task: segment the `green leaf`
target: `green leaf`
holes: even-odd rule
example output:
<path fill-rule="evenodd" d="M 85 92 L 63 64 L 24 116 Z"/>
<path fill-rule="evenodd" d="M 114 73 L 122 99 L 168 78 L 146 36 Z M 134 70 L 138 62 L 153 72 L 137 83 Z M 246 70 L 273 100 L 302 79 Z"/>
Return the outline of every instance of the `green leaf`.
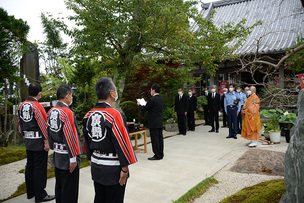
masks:
<path fill-rule="evenodd" d="M 283 110 L 279 109 L 276 109 L 276 111 L 282 114 L 284 113 Z"/>

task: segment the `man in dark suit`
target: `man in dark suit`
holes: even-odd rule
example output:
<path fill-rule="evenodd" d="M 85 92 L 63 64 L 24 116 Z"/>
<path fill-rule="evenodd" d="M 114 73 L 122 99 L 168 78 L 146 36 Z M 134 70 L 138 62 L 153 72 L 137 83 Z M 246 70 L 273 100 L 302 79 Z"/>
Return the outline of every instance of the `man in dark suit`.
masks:
<path fill-rule="evenodd" d="M 208 103 L 205 105 L 203 105 L 204 114 L 205 124 L 203 125 L 210 125 L 209 119 L 210 115 L 209 117 L 209 112 Z M 207 101 L 208 101 L 208 97 L 209 91 L 207 87 L 203 90 L 205 91 L 203 92 L 202 96 L 205 96 Z"/>
<path fill-rule="evenodd" d="M 187 96 L 183 94 L 183 89 L 184 88 L 180 87 L 178 89 L 178 94 L 175 99 L 175 114 L 177 117 L 178 121 L 179 133 L 176 135 L 184 134 L 182 135 L 186 135 L 186 118 L 188 110 L 189 102 L 189 100 Z"/>
<path fill-rule="evenodd" d="M 208 101 L 210 117 L 210 124 L 212 128 L 209 132 L 214 132 L 218 133 L 219 131 L 219 120 L 220 102 L 220 97 L 219 93 L 216 92 L 216 87 L 214 84 L 211 89 L 211 93 L 209 93 L 208 97 Z M 216 124 L 216 126 L 214 126 L 214 125 L 214 120 Z"/>
<path fill-rule="evenodd" d="M 188 125 L 188 129 L 191 131 L 195 131 L 195 117 L 197 106 L 197 100 L 196 96 L 193 95 L 193 93 L 192 89 L 190 89 L 188 90 L 189 98 L 189 104 L 187 116 Z"/>
<path fill-rule="evenodd" d="M 225 95 L 228 91 L 228 89 L 226 88 L 223 89 L 223 94 L 220 101 L 221 106 L 221 110 L 223 114 L 223 124 L 222 128 L 229 126 L 227 124 L 227 117 L 224 106 L 224 101 Z"/>
<path fill-rule="evenodd" d="M 153 157 L 148 158 L 148 160 L 159 160 L 163 158 L 164 156 L 163 131 L 163 119 L 162 114 L 164 106 L 164 102 L 163 98 L 159 95 L 160 91 L 160 85 L 156 83 L 152 85 L 151 90 L 151 94 L 152 98 L 150 98 L 145 106 L 142 106 L 138 103 L 140 110 L 144 111 L 148 111 L 149 118 L 148 121 L 148 126 L 150 130 L 150 135 L 152 144 L 152 148 L 154 155 Z"/>

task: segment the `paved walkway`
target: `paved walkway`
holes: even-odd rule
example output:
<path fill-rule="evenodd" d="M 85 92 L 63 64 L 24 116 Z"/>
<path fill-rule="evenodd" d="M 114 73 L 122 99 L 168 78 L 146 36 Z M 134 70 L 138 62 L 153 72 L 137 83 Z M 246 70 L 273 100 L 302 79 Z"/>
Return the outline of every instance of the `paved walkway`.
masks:
<path fill-rule="evenodd" d="M 148 161 L 147 158 L 153 156 L 151 144 L 148 144 L 148 153 L 137 152 L 138 163 L 130 166 L 130 179 L 128 180 L 125 197 L 125 203 L 132 203 L 143 202 L 152 203 L 167 203 L 177 199 L 197 184 L 206 178 L 213 175 L 225 166 L 228 162 L 227 160 L 219 159 L 234 149 L 243 149 L 247 148 L 245 145 L 246 140 L 239 137 L 237 140 L 224 138 L 228 135 L 228 128 L 221 128 L 219 133 L 208 133 L 210 126 L 198 126 L 194 132 L 188 132 L 186 136 L 179 135 L 165 139 L 165 156 L 163 160 L 157 161 Z M 90 172 L 90 166 L 80 170 L 80 182 L 79 203 L 93 202 L 94 196 L 94 190 Z M 9 203 L 30 202 L 34 202 L 34 200 L 27 200 L 25 194 L 5 202 Z M 54 194 L 55 178 L 48 179 L 47 190 L 49 194 Z M 166 137 L 176 133 L 165 133 Z"/>

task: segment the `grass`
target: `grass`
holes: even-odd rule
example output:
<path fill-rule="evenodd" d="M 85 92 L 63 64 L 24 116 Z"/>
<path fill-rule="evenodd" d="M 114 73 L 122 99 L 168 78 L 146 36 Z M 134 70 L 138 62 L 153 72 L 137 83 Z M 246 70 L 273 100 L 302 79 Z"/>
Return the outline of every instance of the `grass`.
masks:
<path fill-rule="evenodd" d="M 1 200 L 0 201 L 1 202 L 5 201 L 26 193 L 26 185 L 24 181 L 17 189 L 16 192 L 9 197 L 5 199 Z M 80 168 L 82 168 L 86 167 L 90 165 L 89 160 L 86 159 L 86 155 L 81 155 L 81 164 Z M 55 167 L 52 167 L 47 170 L 47 179 L 49 179 L 55 177 Z M 22 169 L 18 172 L 20 173 L 24 173 L 25 171 L 25 169 Z M 53 157 L 53 154 L 52 154 L 48 156 L 51 157 Z"/>
<path fill-rule="evenodd" d="M 3 165 L 7 164 L 27 158 L 26 157 L 26 150 L 24 145 L 20 146 L 16 146 L 8 145 L 8 147 L 0 147 L 0 166 Z"/>
<path fill-rule="evenodd" d="M 210 178 L 207 178 L 201 182 L 199 183 L 191 189 L 185 194 L 177 200 L 175 201 L 172 202 L 174 203 L 184 203 L 193 202 L 193 200 L 199 197 L 210 187 L 214 184 L 218 183 L 218 181 L 212 177 L 208 177 Z"/>
<path fill-rule="evenodd" d="M 259 184 L 249 187 L 244 188 L 238 192 L 233 195 L 228 197 L 221 201 L 221 203 L 254 203 L 258 202 L 259 203 L 278 203 L 280 200 L 282 195 L 286 192 L 284 183 L 284 179 L 280 179 L 282 180 L 273 180 L 259 183 Z"/>

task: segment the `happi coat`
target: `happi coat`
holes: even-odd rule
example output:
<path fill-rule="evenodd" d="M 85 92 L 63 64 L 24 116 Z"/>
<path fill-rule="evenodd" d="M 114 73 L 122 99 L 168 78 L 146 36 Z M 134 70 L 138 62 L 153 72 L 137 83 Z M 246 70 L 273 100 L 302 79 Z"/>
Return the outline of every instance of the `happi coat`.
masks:
<path fill-rule="evenodd" d="M 48 129 L 49 139 L 48 137 L 50 147 L 54 153 L 53 158 L 54 166 L 59 169 L 64 170 L 69 170 L 70 164 L 70 159 L 74 158 L 78 161 L 77 167 L 81 166 L 80 165 L 80 156 L 81 152 L 80 143 L 80 134 L 74 113 L 73 113 L 65 103 L 61 102 L 57 102 L 56 106 L 53 107 L 48 113 L 48 121 L 47 119 L 48 124 L 47 131 Z"/>
<path fill-rule="evenodd" d="M 94 108 L 87 113 L 83 119 L 83 130 L 87 157 L 91 162 L 91 172 L 93 181 L 103 185 L 115 185 L 119 183 L 121 168 L 128 165 L 136 163 L 137 161 L 129 136 L 126 123 L 126 120 L 123 114 L 113 108 L 107 102 L 101 102 L 96 104 L 95 108 Z"/>
<path fill-rule="evenodd" d="M 36 99 L 32 97 L 28 97 L 26 100 L 19 105 L 18 110 L 19 131 L 24 138 L 25 138 L 25 145 L 27 150 L 34 151 L 40 151 L 44 150 L 44 139 L 48 139 L 47 130 L 47 115 L 44 108 L 43 107 Z"/>

